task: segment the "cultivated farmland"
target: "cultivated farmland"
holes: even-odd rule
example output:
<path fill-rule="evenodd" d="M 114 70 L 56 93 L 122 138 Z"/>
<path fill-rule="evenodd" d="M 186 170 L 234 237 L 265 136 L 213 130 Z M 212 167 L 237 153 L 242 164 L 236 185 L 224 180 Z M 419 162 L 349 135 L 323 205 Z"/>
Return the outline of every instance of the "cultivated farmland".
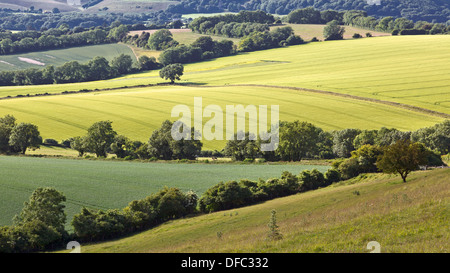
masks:
<path fill-rule="evenodd" d="M 61 140 L 85 134 L 88 127 L 95 122 L 102 120 L 112 120 L 114 129 L 119 133 L 136 140 L 147 141 L 153 131 L 160 127 L 161 123 L 167 119 L 175 120 L 179 118 L 171 118 L 171 112 L 173 107 L 180 104 L 188 105 L 193 113 L 194 97 L 202 97 L 204 106 L 213 104 L 218 105 L 225 111 L 227 105 L 249 104 L 260 105 L 280 104 L 280 119 L 288 121 L 300 120 L 310 122 L 326 130 L 349 128 L 378 129 L 384 126 L 397 128 L 403 130 L 414 130 L 441 122 L 442 118 L 387 105 L 321 94 L 278 88 L 240 86 L 236 87 L 207 87 L 161 86 L 155 87 L 124 89 L 114 91 L 54 96 L 50 96 L 4 100 L 0 101 L 0 116 L 12 114 L 19 120 L 33 123 L 38 125 L 43 138 L 51 138 Z M 221 150 L 225 146 L 225 141 L 204 141 L 204 148 Z M 202 121 L 205 123 L 210 119 L 206 118 Z"/>
<path fill-rule="evenodd" d="M 449 82 L 450 76 L 447 72 L 450 68 L 450 36 L 434 35 L 436 36 L 418 36 L 378 37 L 346 41 L 331 41 L 241 54 L 209 61 L 186 65 L 182 82 L 210 86 L 238 84 L 255 84 L 307 88 L 366 97 L 411 105 L 450 114 Z M 52 93 L 85 89 L 96 89 L 113 88 L 162 82 L 157 71 L 152 71 L 104 81 L 83 83 L 28 87 L 0 87 L 0 97 L 41 93 L 45 92 Z"/>
<path fill-rule="evenodd" d="M 70 61 L 77 61 L 81 63 L 86 63 L 97 56 L 102 56 L 110 61 L 121 54 L 129 55 L 135 58 L 132 50 L 128 46 L 121 44 L 107 44 L 103 45 L 97 45 L 54 50 L 36 52 L 10 55 L 4 55 L 0 56 L 0 70 L 20 70 L 30 68 L 35 68 L 42 69 L 43 66 L 51 65 L 58 66 Z"/>
<path fill-rule="evenodd" d="M 289 171 L 296 175 L 303 170 L 316 168 L 324 173 L 330 167 L 326 166 L 285 165 L 281 164 L 276 165 L 258 164 L 246 165 L 228 164 L 187 164 L 165 163 L 147 163 L 77 160 L 41 158 L 13 157 L 0 156 L 0 188 L 0 225 L 11 224 L 12 217 L 21 211 L 23 204 L 37 187 L 53 187 L 65 193 L 67 198 L 66 211 L 68 217 L 67 227 L 69 228 L 70 222 L 74 214 L 79 212 L 83 206 L 99 209 L 109 209 L 125 207 L 131 201 L 143 198 L 161 189 L 165 186 L 178 187 L 185 191 L 192 189 L 200 195 L 208 188 L 222 181 L 264 178 L 279 177 L 283 171 Z"/>

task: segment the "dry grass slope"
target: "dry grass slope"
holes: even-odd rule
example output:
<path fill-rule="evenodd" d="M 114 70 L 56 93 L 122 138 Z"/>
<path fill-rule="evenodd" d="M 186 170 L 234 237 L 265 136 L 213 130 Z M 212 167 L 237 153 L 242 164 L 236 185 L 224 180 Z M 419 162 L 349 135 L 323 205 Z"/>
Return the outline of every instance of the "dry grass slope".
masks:
<path fill-rule="evenodd" d="M 402 183 L 400 178 L 381 174 L 372 174 L 326 188 L 293 196 L 277 199 L 253 206 L 173 221 L 136 235 L 109 242 L 82 246 L 82 252 L 307 252 L 369 252 L 366 248 L 369 241 L 378 241 L 381 245 L 381 252 L 447 252 L 450 246 L 449 234 L 450 206 L 450 188 L 448 182 L 450 168 L 413 173 L 409 178 L 407 183 Z M 271 209 L 276 209 L 281 233 L 285 239 L 275 242 L 266 240 Z M 222 232 L 223 236 L 219 239 L 216 232 Z"/>

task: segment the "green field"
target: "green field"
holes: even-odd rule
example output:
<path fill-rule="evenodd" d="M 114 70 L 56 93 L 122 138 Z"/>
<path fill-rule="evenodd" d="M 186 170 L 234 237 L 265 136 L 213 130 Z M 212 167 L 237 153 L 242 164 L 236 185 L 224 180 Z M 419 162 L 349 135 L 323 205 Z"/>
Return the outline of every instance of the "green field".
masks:
<path fill-rule="evenodd" d="M 384 100 L 411 105 L 450 114 L 450 76 L 447 72 L 450 68 L 450 36 L 434 35 L 425 36 L 399 36 L 379 37 L 351 40 L 323 42 L 241 54 L 209 61 L 186 65 L 182 82 L 211 86 L 237 84 L 260 84 L 309 88 Z M 74 90 L 119 87 L 162 82 L 157 71 L 153 71 L 110 80 L 95 82 L 42 86 L 0 87 L 0 97 L 41 93 L 45 91 L 51 93 Z"/>
<path fill-rule="evenodd" d="M 0 70 L 20 70 L 30 68 L 36 68 L 40 69 L 48 65 L 60 66 L 69 61 L 78 61 L 81 63 L 86 63 L 97 56 L 102 56 L 110 61 L 121 54 L 129 55 L 135 60 L 135 56 L 133 52 L 128 46 L 121 44 L 106 44 L 104 45 L 97 45 L 53 50 L 28 53 L 11 55 L 4 55 L 0 56 Z"/>
<path fill-rule="evenodd" d="M 251 179 L 278 177 L 286 170 L 298 175 L 302 170 L 316 168 L 323 172 L 327 170 L 328 166 L 303 165 L 231 164 L 201 164 L 149 163 L 63 159 L 0 156 L 0 219 L 0 226 L 10 224 L 14 215 L 20 212 L 23 206 L 23 202 L 27 201 L 33 191 L 39 187 L 53 187 L 63 192 L 67 196 L 66 209 L 68 226 L 74 214 L 79 212 L 83 206 L 100 209 L 119 208 L 125 207 L 130 201 L 140 199 L 157 191 L 166 186 L 179 188 L 185 191 L 192 189 L 200 195 L 207 189 L 221 181 L 238 180 L 246 178 Z"/>
<path fill-rule="evenodd" d="M 171 112 L 173 107 L 180 104 L 189 106 L 193 114 L 194 97 L 203 97 L 203 107 L 214 104 L 220 106 L 225 113 L 226 105 L 271 105 L 276 104 L 280 105 L 280 119 L 289 121 L 300 120 L 310 122 L 326 130 L 349 128 L 378 129 L 384 126 L 397 128 L 403 130 L 413 130 L 432 125 L 441 121 L 440 118 L 387 105 L 320 94 L 275 88 L 253 87 L 210 87 L 206 88 L 175 86 L 122 89 L 117 91 L 99 92 L 54 96 L 37 97 L 18 99 L 0 100 L 0 116 L 11 114 L 15 116 L 19 122 L 30 122 L 37 125 L 43 138 L 52 138 L 58 141 L 77 136 L 85 135 L 87 128 L 95 122 L 103 120 L 112 120 L 115 131 L 132 139 L 147 141 L 153 131 L 160 127 L 162 122 L 167 119 L 175 120 L 179 118 L 171 118 Z M 224 141 L 203 141 L 205 149 L 215 149 L 220 150 L 226 145 Z M 211 118 L 204 118 L 203 123 L 207 122 Z"/>
<path fill-rule="evenodd" d="M 360 253 L 368 253 L 367 244 L 372 241 L 379 242 L 381 253 L 425 253 L 448 252 L 450 245 L 449 231 L 450 209 L 450 188 L 448 182 L 450 169 L 437 170 L 413 173 L 409 178 L 407 183 L 402 183 L 401 178 L 379 174 L 369 174 L 366 179 L 343 182 L 326 188 L 268 201 L 257 205 L 221 212 L 212 213 L 195 217 L 171 221 L 147 231 L 121 239 L 102 243 L 81 246 L 81 253 L 97 252 L 122 253 L 133 252 L 149 253 L 188 252 L 211 253 L 220 252 L 227 253 L 234 252 L 253 253 L 266 252 L 301 253 L 305 252 Z M 277 223 L 283 239 L 275 242 L 266 240 L 271 209 L 277 210 Z M 223 234 L 221 238 L 217 236 L 218 231 Z"/>

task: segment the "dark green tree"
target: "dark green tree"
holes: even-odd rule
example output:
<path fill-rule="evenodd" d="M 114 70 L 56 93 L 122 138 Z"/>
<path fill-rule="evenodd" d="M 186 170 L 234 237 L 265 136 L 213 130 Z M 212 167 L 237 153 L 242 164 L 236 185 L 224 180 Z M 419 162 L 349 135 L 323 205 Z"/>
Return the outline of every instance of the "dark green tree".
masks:
<path fill-rule="evenodd" d="M 154 33 L 150 35 L 150 37 L 148 41 L 148 47 L 153 50 L 164 50 L 170 47 L 174 47 L 174 46 L 178 45 L 178 42 L 173 39 L 173 35 L 170 31 L 166 29 L 161 29 L 163 30 L 159 30 Z"/>
<path fill-rule="evenodd" d="M 29 123 L 21 123 L 13 127 L 12 131 L 11 129 L 11 133 L 9 141 L 9 145 L 13 147 L 17 150 L 24 154 L 28 148 L 38 149 L 42 143 L 42 137 L 41 137 L 37 126 Z"/>
<path fill-rule="evenodd" d="M 427 153 L 425 149 L 422 144 L 418 143 L 413 143 L 408 140 L 400 140 L 395 143 L 389 146 L 385 147 L 384 152 L 377 162 L 377 166 L 382 172 L 391 174 L 398 173 L 401 177 L 404 183 L 409 173 L 418 169 L 422 165 L 426 165 L 428 161 L 427 160 Z"/>
<path fill-rule="evenodd" d="M 122 55 L 120 55 L 112 60 L 111 64 L 111 68 L 116 71 L 118 75 L 121 75 L 129 73 L 131 71 L 133 63 L 133 61 L 130 55 L 120 54 Z"/>
<path fill-rule="evenodd" d="M 6 115 L 5 117 L 0 118 L 0 153 L 6 153 L 10 151 L 10 146 L 9 142 L 11 133 L 13 129 L 16 125 L 16 118 L 10 115 Z"/>
<path fill-rule="evenodd" d="M 169 79 L 170 80 L 172 84 L 176 81 L 174 80 L 180 80 L 180 78 L 183 74 L 184 70 L 184 66 L 182 64 L 176 63 L 178 64 L 170 64 L 162 68 L 159 73 L 161 78 L 165 79 L 165 80 Z"/>
<path fill-rule="evenodd" d="M 340 26 L 338 21 L 334 20 L 330 22 L 329 22 L 324 29 L 324 33 L 323 33 L 325 40 L 342 40 L 345 32 L 345 28 Z"/>
<path fill-rule="evenodd" d="M 84 141 L 86 145 L 87 151 L 93 152 L 99 157 L 107 157 L 107 152 L 114 140 L 117 134 L 113 129 L 111 121 L 100 121 L 95 123 L 88 129 L 87 134 Z"/>

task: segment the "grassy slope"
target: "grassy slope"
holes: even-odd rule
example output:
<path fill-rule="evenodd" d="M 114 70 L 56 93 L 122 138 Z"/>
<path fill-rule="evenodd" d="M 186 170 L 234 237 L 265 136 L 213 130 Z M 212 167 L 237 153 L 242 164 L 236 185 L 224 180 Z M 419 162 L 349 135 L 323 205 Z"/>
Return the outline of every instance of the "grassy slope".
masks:
<path fill-rule="evenodd" d="M 30 68 L 37 68 L 41 70 L 42 66 L 29 63 L 19 60 L 19 57 L 35 60 L 48 65 L 60 66 L 69 61 L 78 61 L 81 63 L 85 63 L 97 56 L 102 56 L 110 61 L 121 54 L 125 54 L 134 57 L 132 50 L 128 46 L 121 44 L 106 44 L 104 45 L 99 45 L 79 47 L 64 49 L 53 50 L 36 52 L 20 54 L 0 56 L 0 70 L 18 70 Z"/>
<path fill-rule="evenodd" d="M 150 163 L 61 159 L 0 156 L 0 225 L 10 224 L 13 216 L 21 211 L 24 202 L 28 200 L 32 192 L 39 187 L 53 187 L 63 192 L 67 198 L 68 229 L 74 214 L 79 212 L 82 206 L 100 209 L 117 208 L 124 208 L 130 201 L 143 198 L 148 195 L 158 191 L 165 186 L 178 187 L 185 191 L 192 189 L 200 195 L 207 189 L 221 181 L 237 180 L 246 178 L 251 179 L 279 177 L 283 171 L 287 170 L 295 174 L 299 174 L 302 170 L 316 168 L 323 172 L 327 170 L 329 166 L 301 165 L 278 165 L 256 164 L 251 165 L 225 164 L 199 164 Z"/>
<path fill-rule="evenodd" d="M 82 246 L 82 252 L 257 252 L 369 252 L 366 248 L 369 241 L 378 241 L 381 245 L 381 252 L 447 252 L 449 247 L 450 188 L 448 182 L 450 168 L 432 171 L 418 172 L 411 175 L 407 183 L 402 183 L 400 178 L 386 175 L 369 175 L 367 179 L 355 184 L 331 187 L 284 198 L 277 199 L 253 206 L 195 217 L 172 221 L 140 234 L 109 242 Z M 271 209 L 276 209 L 278 224 L 285 239 L 275 242 L 265 241 Z M 223 234 L 222 239 L 218 239 L 217 234 L 220 230 Z M 357 190 L 361 195 L 353 194 Z"/>
<path fill-rule="evenodd" d="M 185 74 L 182 78 L 184 82 L 212 85 L 243 84 L 262 84 L 299 87 L 323 90 L 372 98 L 408 104 L 450 114 L 449 82 L 450 76 L 446 71 L 450 68 L 450 36 L 430 36 L 377 37 L 354 40 L 324 42 L 248 53 L 209 61 L 186 65 Z M 0 87 L 0 96 L 40 93 L 43 88 L 50 93 L 72 90 L 118 87 L 161 82 L 157 70 L 106 81 L 36 87 L 30 91 L 30 87 Z"/>
<path fill-rule="evenodd" d="M 202 88 L 178 86 L 170 87 L 153 87 L 92 93 L 4 100 L 0 102 L 0 116 L 12 114 L 21 122 L 30 122 L 38 125 L 43 138 L 52 138 L 58 141 L 86 133 L 86 129 L 96 121 L 105 120 L 111 120 L 116 131 L 132 139 L 147 141 L 153 131 L 161 126 L 162 121 L 169 119 L 175 120 L 179 118 L 171 118 L 171 112 L 173 107 L 180 104 L 189 106 L 193 114 L 194 96 L 203 98 L 203 107 L 214 104 L 219 105 L 225 113 L 226 105 L 271 105 L 276 104 L 280 105 L 280 119 L 289 121 L 298 120 L 309 121 L 326 130 L 349 128 L 379 129 L 383 126 L 390 127 L 396 127 L 403 130 L 412 130 L 431 125 L 441 121 L 442 119 L 415 112 L 380 104 L 318 94 L 305 93 L 297 91 L 272 88 L 236 87 L 220 87 Z M 221 150 L 225 146 L 225 141 L 204 141 L 204 148 Z M 202 122 L 206 123 L 211 118 L 204 118 Z"/>

